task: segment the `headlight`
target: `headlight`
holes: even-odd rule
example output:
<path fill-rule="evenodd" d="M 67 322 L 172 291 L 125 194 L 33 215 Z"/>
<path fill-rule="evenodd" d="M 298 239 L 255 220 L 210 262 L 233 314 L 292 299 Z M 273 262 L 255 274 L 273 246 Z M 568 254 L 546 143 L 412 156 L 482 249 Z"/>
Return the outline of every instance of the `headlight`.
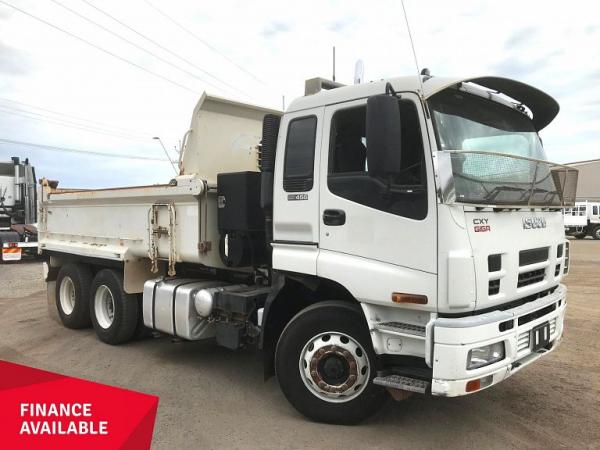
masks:
<path fill-rule="evenodd" d="M 502 360 L 505 356 L 505 346 L 503 341 L 486 346 L 473 349 L 469 351 L 467 359 L 467 370 L 470 370 L 486 366 Z"/>

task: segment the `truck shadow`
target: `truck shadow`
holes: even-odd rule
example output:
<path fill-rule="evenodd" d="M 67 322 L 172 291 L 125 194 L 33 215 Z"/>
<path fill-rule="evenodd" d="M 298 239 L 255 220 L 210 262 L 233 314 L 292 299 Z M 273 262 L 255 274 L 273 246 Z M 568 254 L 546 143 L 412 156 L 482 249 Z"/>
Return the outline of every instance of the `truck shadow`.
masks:
<path fill-rule="evenodd" d="M 286 400 L 280 390 L 275 376 L 264 380 L 263 355 L 261 351 L 250 348 L 234 351 L 219 346 L 212 340 L 192 342 L 175 340 L 167 336 L 156 337 L 135 342 L 129 345 L 138 347 L 140 351 L 151 352 L 160 362 L 160 366 L 179 371 L 191 371 L 197 378 L 220 380 L 232 391 L 238 391 L 260 393 L 262 404 L 265 396 L 278 403 L 277 409 L 280 413 L 299 420 L 306 421 Z M 374 424 L 397 424 L 409 421 L 430 421 L 440 414 L 448 419 L 448 415 L 460 414 L 463 409 L 473 402 L 486 402 L 485 398 L 468 397 L 455 399 L 445 399 L 416 394 L 405 401 L 396 402 L 390 398 L 378 413 L 363 423 Z M 328 426 L 321 424 L 314 424 L 320 426 Z M 479 395 L 485 396 L 485 392 Z"/>

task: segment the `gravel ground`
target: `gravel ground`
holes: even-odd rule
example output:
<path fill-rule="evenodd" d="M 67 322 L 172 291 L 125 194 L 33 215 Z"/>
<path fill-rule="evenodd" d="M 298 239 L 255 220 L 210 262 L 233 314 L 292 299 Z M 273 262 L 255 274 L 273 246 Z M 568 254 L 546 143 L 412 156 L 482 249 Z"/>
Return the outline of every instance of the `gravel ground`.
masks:
<path fill-rule="evenodd" d="M 600 294 L 600 241 L 572 241 L 572 270 L 566 281 L 569 291 L 565 337 L 559 349 L 501 384 L 472 396 L 452 399 L 416 396 L 399 403 L 390 401 L 378 414 L 361 425 L 352 427 L 324 425 L 310 422 L 298 414 L 285 400 L 273 378 L 263 383 L 260 355 L 252 350 L 234 353 L 209 343 L 183 343 L 161 338 L 135 342 L 119 347 L 110 347 L 99 342 L 91 330 L 66 330 L 48 316 L 40 263 L 31 262 L 0 266 L 0 358 L 48 370 L 157 395 L 160 399 L 153 444 L 155 449 L 192 448 L 438 448 L 600 448 L 600 309 L 598 301 Z"/>

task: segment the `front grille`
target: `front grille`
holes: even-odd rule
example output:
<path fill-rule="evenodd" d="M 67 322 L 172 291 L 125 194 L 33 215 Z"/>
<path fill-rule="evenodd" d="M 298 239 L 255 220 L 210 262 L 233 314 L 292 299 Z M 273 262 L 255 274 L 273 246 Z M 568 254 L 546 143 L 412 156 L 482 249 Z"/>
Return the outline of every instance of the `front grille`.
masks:
<path fill-rule="evenodd" d="M 548 314 L 556 309 L 556 303 L 553 303 L 541 309 L 522 316 L 518 318 L 518 325 L 520 326 L 530 322 L 538 318 L 540 318 Z"/>
<path fill-rule="evenodd" d="M 499 324 L 499 331 L 502 332 L 509 330 L 514 328 L 514 320 L 512 319 L 510 319 Z"/>
<path fill-rule="evenodd" d="M 503 311 L 518 307 L 550 295 L 556 291 L 557 286 L 540 291 L 530 295 L 503 304 L 464 313 L 460 313 L 440 314 L 439 317 L 450 318 L 457 318 L 478 315 L 497 310 Z"/>
<path fill-rule="evenodd" d="M 491 272 L 495 272 L 501 270 L 501 255 L 499 254 L 488 255 L 488 271 Z"/>
<path fill-rule="evenodd" d="M 520 352 L 529 348 L 530 346 L 530 338 L 531 330 L 519 334 L 517 340 L 517 351 Z M 555 317 L 549 321 L 549 326 L 550 336 L 553 336 L 556 332 L 557 319 Z M 556 306 L 551 304 L 550 306 L 532 314 L 538 314 L 543 312 L 541 311 L 545 311 L 544 314 L 548 313 L 547 309 Z M 519 324 L 521 324 L 521 319 L 528 316 L 524 316 L 521 318 L 519 318 Z"/>
<path fill-rule="evenodd" d="M 517 287 L 519 288 L 540 282 L 545 279 L 545 269 L 541 268 L 543 269 L 539 269 L 519 274 L 518 279 Z"/>
<path fill-rule="evenodd" d="M 496 307 L 496 309 L 505 310 L 511 309 L 547 296 L 551 294 L 555 291 L 557 287 L 555 287 L 541 291 L 537 293 L 527 296 L 515 301 Z"/>
<path fill-rule="evenodd" d="M 531 249 L 527 250 L 523 250 L 519 252 L 519 266 L 524 266 L 542 262 L 547 261 L 549 252 L 549 247 L 543 247 L 541 248 Z"/>
<path fill-rule="evenodd" d="M 551 337 L 556 331 L 556 328 L 557 320 L 555 317 L 554 319 L 550 320 L 549 325 L 550 329 L 550 333 Z"/>
<path fill-rule="evenodd" d="M 519 334 L 518 338 L 517 347 L 517 351 L 519 352 L 528 349 L 530 345 L 530 331 Z"/>
<path fill-rule="evenodd" d="M 500 281 L 499 279 L 497 280 L 491 280 L 489 281 L 488 294 L 490 296 L 498 294 L 500 289 Z"/>

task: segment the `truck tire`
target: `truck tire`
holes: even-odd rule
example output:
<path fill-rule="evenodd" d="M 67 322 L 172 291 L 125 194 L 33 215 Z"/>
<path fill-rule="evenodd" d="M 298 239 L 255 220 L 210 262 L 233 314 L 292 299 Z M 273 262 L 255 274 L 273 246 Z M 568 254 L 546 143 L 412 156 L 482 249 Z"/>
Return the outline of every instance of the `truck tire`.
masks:
<path fill-rule="evenodd" d="M 108 344 L 117 345 L 131 340 L 137 328 L 139 309 L 137 295 L 124 293 L 123 284 L 123 276 L 110 269 L 103 269 L 97 273 L 92 283 L 89 307 L 93 326 L 99 339 Z"/>
<path fill-rule="evenodd" d="M 89 306 L 89 296 L 92 279 L 92 275 L 88 266 L 70 263 L 61 267 L 57 275 L 55 292 L 56 304 L 59 316 L 64 326 L 68 328 L 75 329 L 85 328 L 91 325 Z"/>
<path fill-rule="evenodd" d="M 600 226 L 596 226 L 592 231 L 591 236 L 596 240 L 600 240 Z"/>
<path fill-rule="evenodd" d="M 338 424 L 356 424 L 376 412 L 385 402 L 387 395 L 384 389 L 371 383 L 377 372 L 377 360 L 371 344 L 371 340 L 362 311 L 355 305 L 346 302 L 328 301 L 309 306 L 296 315 L 286 326 L 277 345 L 275 359 L 276 374 L 281 388 L 288 401 L 302 414 L 315 421 Z"/>

